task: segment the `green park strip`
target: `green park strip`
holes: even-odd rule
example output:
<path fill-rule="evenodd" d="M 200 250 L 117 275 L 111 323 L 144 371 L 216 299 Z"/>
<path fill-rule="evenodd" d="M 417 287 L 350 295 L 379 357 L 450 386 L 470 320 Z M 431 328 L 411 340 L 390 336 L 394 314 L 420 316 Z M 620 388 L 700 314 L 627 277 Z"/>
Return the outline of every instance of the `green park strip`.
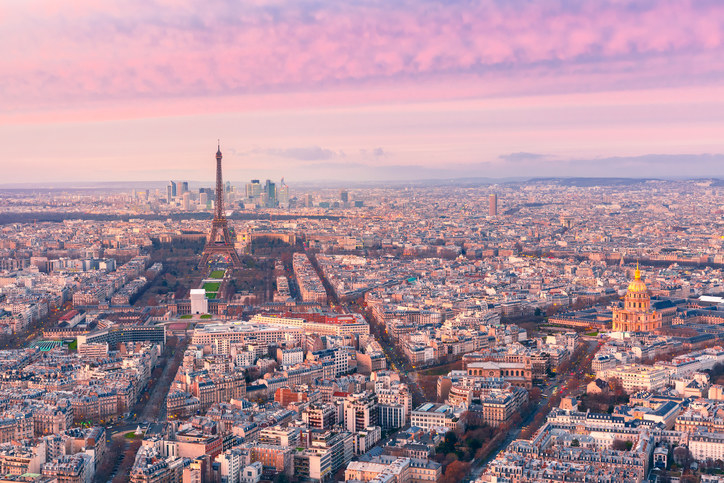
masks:
<path fill-rule="evenodd" d="M 204 290 L 208 293 L 209 292 L 218 292 L 219 289 L 221 284 L 220 282 L 208 282 L 203 285 Z"/>
<path fill-rule="evenodd" d="M 223 270 L 215 270 L 211 272 L 210 277 L 212 279 L 222 279 L 225 274 L 225 271 Z"/>

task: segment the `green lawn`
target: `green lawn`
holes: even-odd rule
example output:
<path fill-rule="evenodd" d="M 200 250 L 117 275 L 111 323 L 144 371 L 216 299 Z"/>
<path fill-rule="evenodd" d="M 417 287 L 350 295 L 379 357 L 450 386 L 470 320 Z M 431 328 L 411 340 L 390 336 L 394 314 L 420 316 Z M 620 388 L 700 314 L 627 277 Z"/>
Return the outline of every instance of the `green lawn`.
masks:
<path fill-rule="evenodd" d="M 71 351 L 76 351 L 78 346 L 78 344 L 77 339 L 74 339 L 73 341 L 69 343 L 68 348 Z"/>
<path fill-rule="evenodd" d="M 225 273 L 225 271 L 223 270 L 215 270 L 211 272 L 210 277 L 210 278 L 215 279 L 222 279 Z"/>
<path fill-rule="evenodd" d="M 212 315 L 210 314 L 204 314 L 199 317 L 202 319 L 211 319 Z"/>
<path fill-rule="evenodd" d="M 425 374 L 423 375 L 430 376 L 436 376 L 447 375 L 450 371 L 450 369 L 446 367 L 441 367 L 443 368 L 435 368 L 423 371 L 420 371 Z"/>
<path fill-rule="evenodd" d="M 130 431 L 132 432 L 125 433 L 124 436 L 125 438 L 130 439 L 138 439 L 143 438 L 143 434 L 137 435 L 136 435 L 135 431 Z"/>
<path fill-rule="evenodd" d="M 182 315 L 181 314 L 180 319 L 188 319 L 192 318 L 192 315 L 188 314 L 184 314 L 186 315 Z"/>
<path fill-rule="evenodd" d="M 203 287 L 207 293 L 210 292 L 218 292 L 219 289 L 221 284 L 220 282 L 208 282 L 203 285 Z"/>
<path fill-rule="evenodd" d="M 206 298 L 209 299 L 216 299 L 217 297 L 217 292 L 206 292 Z"/>

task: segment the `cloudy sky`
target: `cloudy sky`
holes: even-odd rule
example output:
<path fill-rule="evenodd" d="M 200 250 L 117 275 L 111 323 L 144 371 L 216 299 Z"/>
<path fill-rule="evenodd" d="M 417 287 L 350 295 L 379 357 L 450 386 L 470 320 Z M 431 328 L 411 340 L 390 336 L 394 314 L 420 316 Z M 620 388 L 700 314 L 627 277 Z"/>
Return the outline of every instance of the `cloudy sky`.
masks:
<path fill-rule="evenodd" d="M 287 182 L 340 179 L 367 180 L 438 178 L 469 176 L 724 176 L 724 2 L 717 0 L 599 0 L 593 1 L 555 0 L 442 1 L 426 0 L 122 0 L 2 0 L 0 4 L 0 154 L 4 182 L 125 180 L 212 179 L 217 137 L 221 139 L 226 179 L 286 178 Z"/>

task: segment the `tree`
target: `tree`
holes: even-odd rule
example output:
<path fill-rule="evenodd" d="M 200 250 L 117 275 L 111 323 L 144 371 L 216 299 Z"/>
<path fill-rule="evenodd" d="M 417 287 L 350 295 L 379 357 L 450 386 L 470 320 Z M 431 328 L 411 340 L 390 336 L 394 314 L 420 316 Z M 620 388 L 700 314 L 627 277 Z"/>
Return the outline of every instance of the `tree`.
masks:
<path fill-rule="evenodd" d="M 446 454 L 454 452 L 456 443 L 458 442 L 458 438 L 452 431 L 448 431 L 445 435 L 443 442 L 439 444 L 437 451 L 441 454 Z"/>
<path fill-rule="evenodd" d="M 109 450 L 105 453 L 101 462 L 96 472 L 96 478 L 100 481 L 108 481 L 115 464 L 116 460 L 123 450 L 124 443 L 122 438 L 114 438 Z"/>
<path fill-rule="evenodd" d="M 628 442 L 624 440 L 618 439 L 614 439 L 614 440 L 611 447 L 613 450 L 622 451 L 627 451 L 630 447 L 626 444 L 630 442 Z"/>
<path fill-rule="evenodd" d="M 446 454 L 443 462 L 443 466 L 451 464 L 456 461 L 458 461 L 458 457 L 456 453 L 452 451 Z"/>
<path fill-rule="evenodd" d="M 142 443 L 139 439 L 130 444 L 124 453 L 122 462 L 118 468 L 117 474 L 112 481 L 116 483 L 124 482 L 128 481 L 128 476 L 135 460 L 136 454 Z"/>
<path fill-rule="evenodd" d="M 571 443 L 571 447 L 579 447 L 580 445 L 580 443 L 578 439 L 573 439 Z"/>
<path fill-rule="evenodd" d="M 622 382 L 619 378 L 611 378 L 610 382 L 612 386 L 614 395 L 618 398 L 621 397 L 626 396 L 626 392 L 623 387 Z"/>
<path fill-rule="evenodd" d="M 470 463 L 459 461 L 453 461 L 446 467 L 445 472 L 441 479 L 441 483 L 458 483 L 464 479 L 468 472 L 470 468 Z"/>
<path fill-rule="evenodd" d="M 452 431 L 448 431 L 445 435 L 445 443 L 452 445 L 455 445 L 458 441 L 457 435 Z"/>
<path fill-rule="evenodd" d="M 284 473 L 278 473 L 275 477 L 274 476 L 273 483 L 289 483 L 289 479 L 287 475 Z"/>
<path fill-rule="evenodd" d="M 690 452 L 686 446 L 677 446 L 673 452 L 673 456 L 675 463 L 683 467 L 684 468 L 688 468 L 692 460 Z"/>
<path fill-rule="evenodd" d="M 569 379 L 568 385 L 571 391 L 575 390 L 576 389 L 580 386 L 580 379 L 577 378 L 579 377 L 574 376 Z"/>
<path fill-rule="evenodd" d="M 465 443 L 471 450 L 473 452 L 477 451 L 481 446 L 482 448 L 482 443 L 479 439 L 475 438 L 469 438 Z"/>

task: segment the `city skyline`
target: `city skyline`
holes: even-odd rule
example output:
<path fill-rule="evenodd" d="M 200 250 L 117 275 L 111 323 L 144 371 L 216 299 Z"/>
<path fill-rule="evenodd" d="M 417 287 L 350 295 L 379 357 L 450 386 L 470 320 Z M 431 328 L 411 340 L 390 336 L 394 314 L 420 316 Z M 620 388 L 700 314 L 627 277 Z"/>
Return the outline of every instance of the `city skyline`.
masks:
<path fill-rule="evenodd" d="M 127 8 L 81 2 L 69 10 L 53 2 L 3 4 L 0 37 L 11 49 L 0 69 L 3 78 L 0 157 L 5 165 L 25 168 L 8 170 L 5 183 L 176 179 L 207 180 L 213 161 L 211 146 L 220 137 L 228 160 L 227 179 L 352 180 L 366 181 L 528 176 L 590 176 L 673 177 L 724 176 L 724 158 L 719 137 L 724 127 L 723 6 L 715 2 L 608 2 L 580 5 L 551 2 L 407 2 L 340 5 L 330 2 L 218 2 L 201 8 L 185 1 L 156 3 L 139 2 Z"/>
<path fill-rule="evenodd" d="M 0 422 L 0 483 L 353 483 L 724 482 L 724 37 L 724 2 L 713 0 L 349 0 L 135 0 L 113 1 L 6 0 L 0 3 L 0 162 Z"/>

